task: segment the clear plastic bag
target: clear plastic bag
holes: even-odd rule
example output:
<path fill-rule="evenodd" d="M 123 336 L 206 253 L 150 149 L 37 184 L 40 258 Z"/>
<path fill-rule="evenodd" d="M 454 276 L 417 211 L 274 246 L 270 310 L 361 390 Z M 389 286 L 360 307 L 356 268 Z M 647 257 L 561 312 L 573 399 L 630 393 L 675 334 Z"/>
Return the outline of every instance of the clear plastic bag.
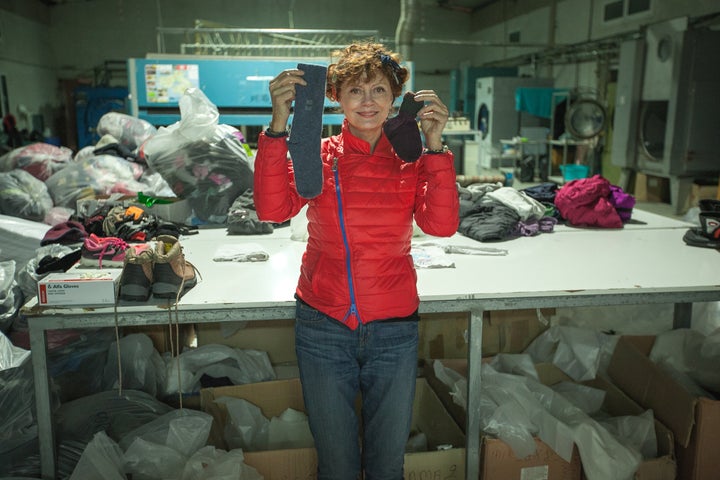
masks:
<path fill-rule="evenodd" d="M 0 157 L 0 171 L 6 172 L 15 169 L 21 169 L 27 172 L 40 181 L 44 181 L 58 171 L 66 167 L 72 159 L 72 150 L 66 147 L 37 142 L 14 149 Z"/>
<path fill-rule="evenodd" d="M 180 354 L 179 358 L 166 355 L 164 359 L 167 367 L 166 382 L 164 394 L 169 395 L 181 391 L 185 393 L 200 391 L 200 379 L 204 375 L 216 378 L 226 377 L 235 385 L 251 383 L 275 379 L 275 373 L 270 362 L 267 352 L 249 349 L 239 349 L 217 344 L 209 344 L 190 349 Z"/>
<path fill-rule="evenodd" d="M 74 163 L 50 177 L 45 183 L 56 206 L 61 206 L 73 209 L 77 207 L 77 200 L 83 198 L 94 198 L 119 193 L 133 196 L 142 191 L 147 191 L 147 185 L 138 180 L 145 171 L 141 165 L 120 158 L 112 155 L 99 155 Z"/>
<path fill-rule="evenodd" d="M 562 326 L 552 326 L 538 337 L 526 348 L 525 352 L 530 355 L 535 363 L 553 363 L 574 380 L 579 381 L 594 379 L 598 373 L 604 371 L 617 341 L 617 337 L 592 330 L 578 327 Z"/>
<path fill-rule="evenodd" d="M 218 404 L 224 405 L 228 413 L 228 417 L 223 434 L 225 441 L 230 449 L 240 448 L 246 451 L 267 450 L 270 421 L 265 417 L 259 407 L 244 399 L 232 397 L 222 396 L 213 400 Z"/>
<path fill-rule="evenodd" d="M 42 222 L 48 212 L 54 205 L 52 198 L 45 183 L 24 170 L 16 169 L 5 173 L 0 173 L 0 214 L 4 214 L 34 221 Z"/>
<path fill-rule="evenodd" d="M 155 397 L 165 383 L 165 365 L 159 353 L 155 349 L 151 339 L 147 335 L 138 333 L 130 334 L 120 338 L 120 356 L 122 372 L 123 388 L 145 391 Z M 108 357 L 104 372 L 103 389 L 117 389 L 119 380 L 118 370 L 117 343 L 113 342 L 108 351 Z"/>
<path fill-rule="evenodd" d="M 101 431 L 96 434 L 84 450 L 70 477 L 70 480 L 84 480 L 88 479 L 105 480 L 127 480 L 123 472 L 123 464 L 124 462 L 123 453 L 117 444 L 113 440 L 109 438 L 105 432 Z"/>
<path fill-rule="evenodd" d="M 249 150 L 245 145 L 243 135 L 234 127 L 218 123 L 218 111 L 201 90 L 190 87 L 180 99 L 181 120 L 167 127 L 162 127 L 139 148 L 139 156 L 155 171 L 159 172 L 178 197 L 189 200 L 197 217 L 201 220 L 216 223 L 224 223 L 229 209 L 235 199 L 254 185 Z"/>
<path fill-rule="evenodd" d="M 100 137 L 108 134 L 117 139 L 117 142 L 131 150 L 136 149 L 157 132 L 157 128 L 145 120 L 119 112 L 107 112 L 99 120 L 97 126 L 97 132 Z"/>
<path fill-rule="evenodd" d="M 12 464 L 24 460 L 13 455 L 13 451 L 19 450 L 37 437 L 37 425 L 35 419 L 35 402 L 32 364 L 29 351 L 14 346 L 4 334 L 0 333 L 0 390 L 2 394 L 0 398 L 0 457 L 7 463 Z M 1 472 L 12 465 L 1 465 Z"/>

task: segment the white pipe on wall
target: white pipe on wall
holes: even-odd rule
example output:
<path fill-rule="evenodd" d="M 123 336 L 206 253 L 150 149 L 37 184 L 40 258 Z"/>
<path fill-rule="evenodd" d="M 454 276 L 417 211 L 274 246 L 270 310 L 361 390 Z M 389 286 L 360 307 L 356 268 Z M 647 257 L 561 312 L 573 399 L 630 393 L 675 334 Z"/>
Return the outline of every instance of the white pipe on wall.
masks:
<path fill-rule="evenodd" d="M 396 30 L 396 34 L 395 38 L 398 51 L 404 61 L 412 61 L 412 52 L 414 29 L 418 15 L 418 0 L 401 0 L 401 11 L 400 16 Z"/>

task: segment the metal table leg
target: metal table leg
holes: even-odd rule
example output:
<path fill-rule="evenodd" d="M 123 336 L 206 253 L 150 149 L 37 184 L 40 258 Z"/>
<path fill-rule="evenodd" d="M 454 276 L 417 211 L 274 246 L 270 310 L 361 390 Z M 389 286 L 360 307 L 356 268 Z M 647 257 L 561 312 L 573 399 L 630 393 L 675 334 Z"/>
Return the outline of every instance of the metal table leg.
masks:
<path fill-rule="evenodd" d="M 50 388 L 47 361 L 46 331 L 43 329 L 33 328 L 31 319 L 29 333 L 30 339 L 31 355 L 33 366 L 35 397 L 42 479 L 51 480 L 55 478 L 55 468 L 56 458 L 54 428 L 52 418 Z"/>
<path fill-rule="evenodd" d="M 468 378 L 466 440 L 466 480 L 475 480 L 479 479 L 480 427 L 479 408 L 480 402 L 482 345 L 483 309 L 477 309 L 470 312 L 470 320 L 468 354 Z"/>

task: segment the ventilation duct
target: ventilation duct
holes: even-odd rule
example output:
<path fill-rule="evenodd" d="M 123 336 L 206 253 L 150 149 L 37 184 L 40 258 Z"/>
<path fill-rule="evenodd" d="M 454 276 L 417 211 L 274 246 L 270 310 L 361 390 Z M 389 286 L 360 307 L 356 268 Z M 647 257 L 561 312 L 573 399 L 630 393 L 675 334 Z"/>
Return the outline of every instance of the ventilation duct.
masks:
<path fill-rule="evenodd" d="M 412 61 L 412 49 L 414 37 L 414 31 L 418 16 L 419 9 L 418 4 L 418 0 L 401 0 L 401 11 L 399 20 L 396 31 L 396 36 L 395 41 L 398 52 L 404 61 Z"/>

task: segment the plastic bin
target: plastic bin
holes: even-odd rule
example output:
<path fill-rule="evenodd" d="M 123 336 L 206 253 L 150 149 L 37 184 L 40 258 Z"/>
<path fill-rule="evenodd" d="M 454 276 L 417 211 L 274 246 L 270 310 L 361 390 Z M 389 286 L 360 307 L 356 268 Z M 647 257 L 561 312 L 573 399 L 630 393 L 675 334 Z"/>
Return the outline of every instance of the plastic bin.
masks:
<path fill-rule="evenodd" d="M 569 181 L 579 179 L 587 178 L 589 174 L 589 167 L 585 165 L 573 164 L 567 164 L 559 166 L 563 176 L 564 181 Z"/>

